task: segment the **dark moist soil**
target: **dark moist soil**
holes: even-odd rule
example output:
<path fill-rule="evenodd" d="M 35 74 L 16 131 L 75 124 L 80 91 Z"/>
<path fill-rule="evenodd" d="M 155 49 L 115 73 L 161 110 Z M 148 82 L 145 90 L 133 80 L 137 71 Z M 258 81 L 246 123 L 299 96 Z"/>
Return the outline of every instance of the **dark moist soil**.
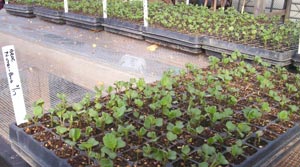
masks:
<path fill-rule="evenodd" d="M 57 124 L 53 122 L 51 126 L 51 121 L 45 121 L 47 122 L 43 122 L 42 125 L 47 128 L 52 128 L 57 126 L 59 124 Z"/>
<path fill-rule="evenodd" d="M 122 156 L 125 160 L 129 161 L 134 162 L 141 160 L 143 157 L 143 152 L 142 148 L 137 148 L 135 149 L 131 149 L 123 153 Z"/>
<path fill-rule="evenodd" d="M 64 145 L 66 145 L 62 140 L 56 139 L 52 139 L 54 140 L 49 140 L 45 143 L 44 144 L 45 147 L 50 150 L 55 150 L 60 148 Z"/>
<path fill-rule="evenodd" d="M 120 157 L 116 157 L 113 162 L 114 166 L 117 167 L 130 167 L 130 164 L 128 163 L 129 162 L 124 159 Z"/>
<path fill-rule="evenodd" d="M 163 165 L 159 162 L 155 160 L 146 158 L 142 159 L 135 164 L 134 163 L 134 167 L 163 167 Z"/>
<path fill-rule="evenodd" d="M 268 126 L 267 129 L 278 134 L 282 134 L 286 132 L 286 128 L 284 128 L 280 126 L 277 124 L 272 124 Z"/>
<path fill-rule="evenodd" d="M 292 122 L 290 121 L 277 121 L 279 122 L 275 122 L 282 126 L 286 128 L 291 128 L 295 126 L 296 125 Z"/>
<path fill-rule="evenodd" d="M 266 130 L 265 131 L 264 129 L 262 138 L 266 139 L 270 141 L 271 141 L 275 140 L 278 136 L 278 135 L 270 131 Z"/>
<path fill-rule="evenodd" d="M 69 165 L 70 163 L 72 167 L 81 167 L 91 165 L 93 165 L 93 161 L 91 161 L 91 159 L 89 163 L 89 159 L 87 156 L 79 155 L 81 156 L 78 156 L 74 158 L 69 159 L 68 161 Z"/>
<path fill-rule="evenodd" d="M 250 138 L 246 141 L 246 142 L 258 148 L 262 148 L 266 146 L 268 143 L 262 139 L 260 139 L 260 141 L 256 138 L 252 137 Z"/>
<path fill-rule="evenodd" d="M 74 149 L 69 146 L 63 146 L 63 147 L 55 151 L 55 154 L 59 157 L 64 159 L 69 158 L 73 156 L 77 156 L 79 152 L 78 151 Z"/>
<path fill-rule="evenodd" d="M 194 162 L 189 160 L 183 161 L 185 160 L 180 160 L 176 161 L 174 164 L 173 162 L 173 167 L 190 167 L 194 165 L 195 166 L 197 166 L 197 163 Z"/>
<path fill-rule="evenodd" d="M 35 135 L 34 134 L 34 139 L 40 142 L 42 142 L 53 139 L 55 136 L 55 135 L 48 131 L 44 131 L 40 133 L 39 133 Z"/>
<path fill-rule="evenodd" d="M 24 128 L 24 131 L 28 134 L 32 135 L 43 131 L 45 130 L 43 127 L 39 126 L 30 126 L 32 127 L 28 127 Z"/>
<path fill-rule="evenodd" d="M 187 142 L 188 144 L 194 147 L 198 147 L 202 146 L 205 142 L 203 138 L 197 137 L 193 137 L 187 140 Z"/>
<path fill-rule="evenodd" d="M 226 158 L 230 163 L 234 163 L 236 165 L 241 164 L 246 158 L 245 157 L 240 155 L 236 157 L 234 157 L 229 153 L 225 153 L 224 155 Z"/>
<path fill-rule="evenodd" d="M 46 114 L 42 116 L 39 120 L 39 122 L 43 122 L 41 123 L 46 122 L 50 121 L 50 117 L 49 114 Z"/>
<path fill-rule="evenodd" d="M 243 154 L 247 156 L 250 156 L 256 153 L 258 151 L 256 149 L 252 147 L 247 145 L 243 145 L 242 148 L 243 146 L 244 153 Z"/>

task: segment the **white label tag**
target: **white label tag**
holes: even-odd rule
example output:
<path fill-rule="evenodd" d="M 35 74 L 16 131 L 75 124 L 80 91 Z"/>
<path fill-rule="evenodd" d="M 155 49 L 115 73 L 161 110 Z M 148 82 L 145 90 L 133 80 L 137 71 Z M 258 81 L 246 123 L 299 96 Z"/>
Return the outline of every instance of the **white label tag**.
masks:
<path fill-rule="evenodd" d="M 26 110 L 23 93 L 19 73 L 16 56 L 15 49 L 13 45 L 9 45 L 9 46 L 2 47 L 2 52 L 8 81 L 14 111 L 17 125 L 27 122 L 25 118 L 26 114 Z"/>
<path fill-rule="evenodd" d="M 64 0 L 64 9 L 65 13 L 68 13 L 68 0 Z"/>
<path fill-rule="evenodd" d="M 102 0 L 103 10 L 103 18 L 107 18 L 107 0 Z"/>
<path fill-rule="evenodd" d="M 143 4 L 144 16 L 144 27 L 148 27 L 148 0 L 143 0 Z"/>

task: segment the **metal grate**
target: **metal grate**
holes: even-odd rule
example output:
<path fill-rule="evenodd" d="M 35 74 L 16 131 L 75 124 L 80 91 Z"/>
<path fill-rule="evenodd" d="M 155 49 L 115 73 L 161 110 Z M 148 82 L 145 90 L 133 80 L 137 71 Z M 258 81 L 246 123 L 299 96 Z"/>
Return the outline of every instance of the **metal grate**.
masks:
<path fill-rule="evenodd" d="M 300 0 L 293 0 L 292 5 L 291 3 L 291 8 L 290 19 L 295 20 L 295 21 L 298 20 L 299 22 L 300 18 Z"/>
<path fill-rule="evenodd" d="M 27 68 L 20 71 L 20 75 L 24 94 L 27 113 L 31 114 L 31 109 L 33 102 L 40 98 L 42 98 L 45 102 L 45 108 L 47 109 L 54 106 L 59 103 L 59 99 L 56 96 L 57 93 L 64 93 L 68 96 L 69 103 L 77 102 L 87 93 L 94 93 L 77 85 L 64 79 L 57 76 L 40 70 L 36 68 Z M 10 95 L 6 76 L 1 74 L 0 79 L 0 133 L 4 138 L 8 140 L 9 136 L 9 125 L 14 122 L 15 122 L 13 109 Z"/>

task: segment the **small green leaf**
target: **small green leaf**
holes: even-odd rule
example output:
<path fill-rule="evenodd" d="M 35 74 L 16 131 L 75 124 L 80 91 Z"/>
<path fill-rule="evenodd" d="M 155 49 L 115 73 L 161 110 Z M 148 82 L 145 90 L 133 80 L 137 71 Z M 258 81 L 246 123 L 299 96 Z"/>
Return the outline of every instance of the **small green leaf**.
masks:
<path fill-rule="evenodd" d="M 72 128 L 69 132 L 69 137 L 73 140 L 71 141 L 75 142 L 80 138 L 81 134 L 81 129 L 77 128 Z"/>
<path fill-rule="evenodd" d="M 79 103 L 74 103 L 72 106 L 73 109 L 78 112 L 79 111 L 83 109 L 83 105 Z"/>
<path fill-rule="evenodd" d="M 110 159 L 104 158 L 103 157 L 100 161 L 100 166 L 103 167 L 113 167 L 113 163 Z"/>
<path fill-rule="evenodd" d="M 161 118 L 157 118 L 155 121 L 155 125 L 159 127 L 161 127 L 163 124 L 163 119 Z"/>
<path fill-rule="evenodd" d="M 113 149 L 117 148 L 117 142 L 118 142 L 116 137 L 115 135 L 111 133 L 107 133 L 103 138 L 103 142 L 105 146 L 112 150 L 115 150 Z"/>
<path fill-rule="evenodd" d="M 177 135 L 171 132 L 168 132 L 166 136 L 168 137 L 166 138 L 170 141 L 173 141 L 177 139 Z"/>
<path fill-rule="evenodd" d="M 209 167 L 209 164 L 206 162 L 202 162 L 198 164 L 198 167 Z"/>
<path fill-rule="evenodd" d="M 181 151 L 184 155 L 188 155 L 189 154 L 191 150 L 189 146 L 188 145 L 184 145 L 183 147 L 182 145 Z"/>

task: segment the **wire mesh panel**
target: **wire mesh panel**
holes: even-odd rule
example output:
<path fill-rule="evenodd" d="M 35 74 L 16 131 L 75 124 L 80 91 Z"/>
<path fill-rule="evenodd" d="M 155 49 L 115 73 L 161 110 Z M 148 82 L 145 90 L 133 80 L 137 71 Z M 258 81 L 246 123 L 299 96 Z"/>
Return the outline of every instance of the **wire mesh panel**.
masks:
<path fill-rule="evenodd" d="M 23 89 L 26 108 L 28 114 L 31 114 L 32 104 L 41 97 L 45 102 L 45 106 L 44 104 L 46 110 L 54 106 L 60 102 L 56 95 L 59 93 L 63 93 L 67 95 L 69 103 L 78 102 L 87 93 L 94 93 L 75 84 L 57 76 L 40 70 L 39 69 L 30 67 L 20 71 L 20 75 Z M 9 126 L 11 123 L 15 122 L 14 113 L 11 99 L 10 95 L 6 76 L 2 75 L 4 71 L 1 71 L 0 80 L 0 134 L 8 140 Z"/>
<path fill-rule="evenodd" d="M 265 12 L 271 12 L 273 11 L 285 9 L 285 2 L 287 1 L 283 0 L 266 0 L 266 5 Z M 252 13 L 253 12 L 254 4 L 255 0 L 246 0 L 245 3 L 245 11 Z M 234 6 L 239 10 L 241 10 L 244 0 L 233 0 L 233 6 Z"/>
<path fill-rule="evenodd" d="M 293 0 L 291 7 L 290 19 L 295 21 L 298 20 L 299 22 L 300 18 L 300 0 Z"/>

